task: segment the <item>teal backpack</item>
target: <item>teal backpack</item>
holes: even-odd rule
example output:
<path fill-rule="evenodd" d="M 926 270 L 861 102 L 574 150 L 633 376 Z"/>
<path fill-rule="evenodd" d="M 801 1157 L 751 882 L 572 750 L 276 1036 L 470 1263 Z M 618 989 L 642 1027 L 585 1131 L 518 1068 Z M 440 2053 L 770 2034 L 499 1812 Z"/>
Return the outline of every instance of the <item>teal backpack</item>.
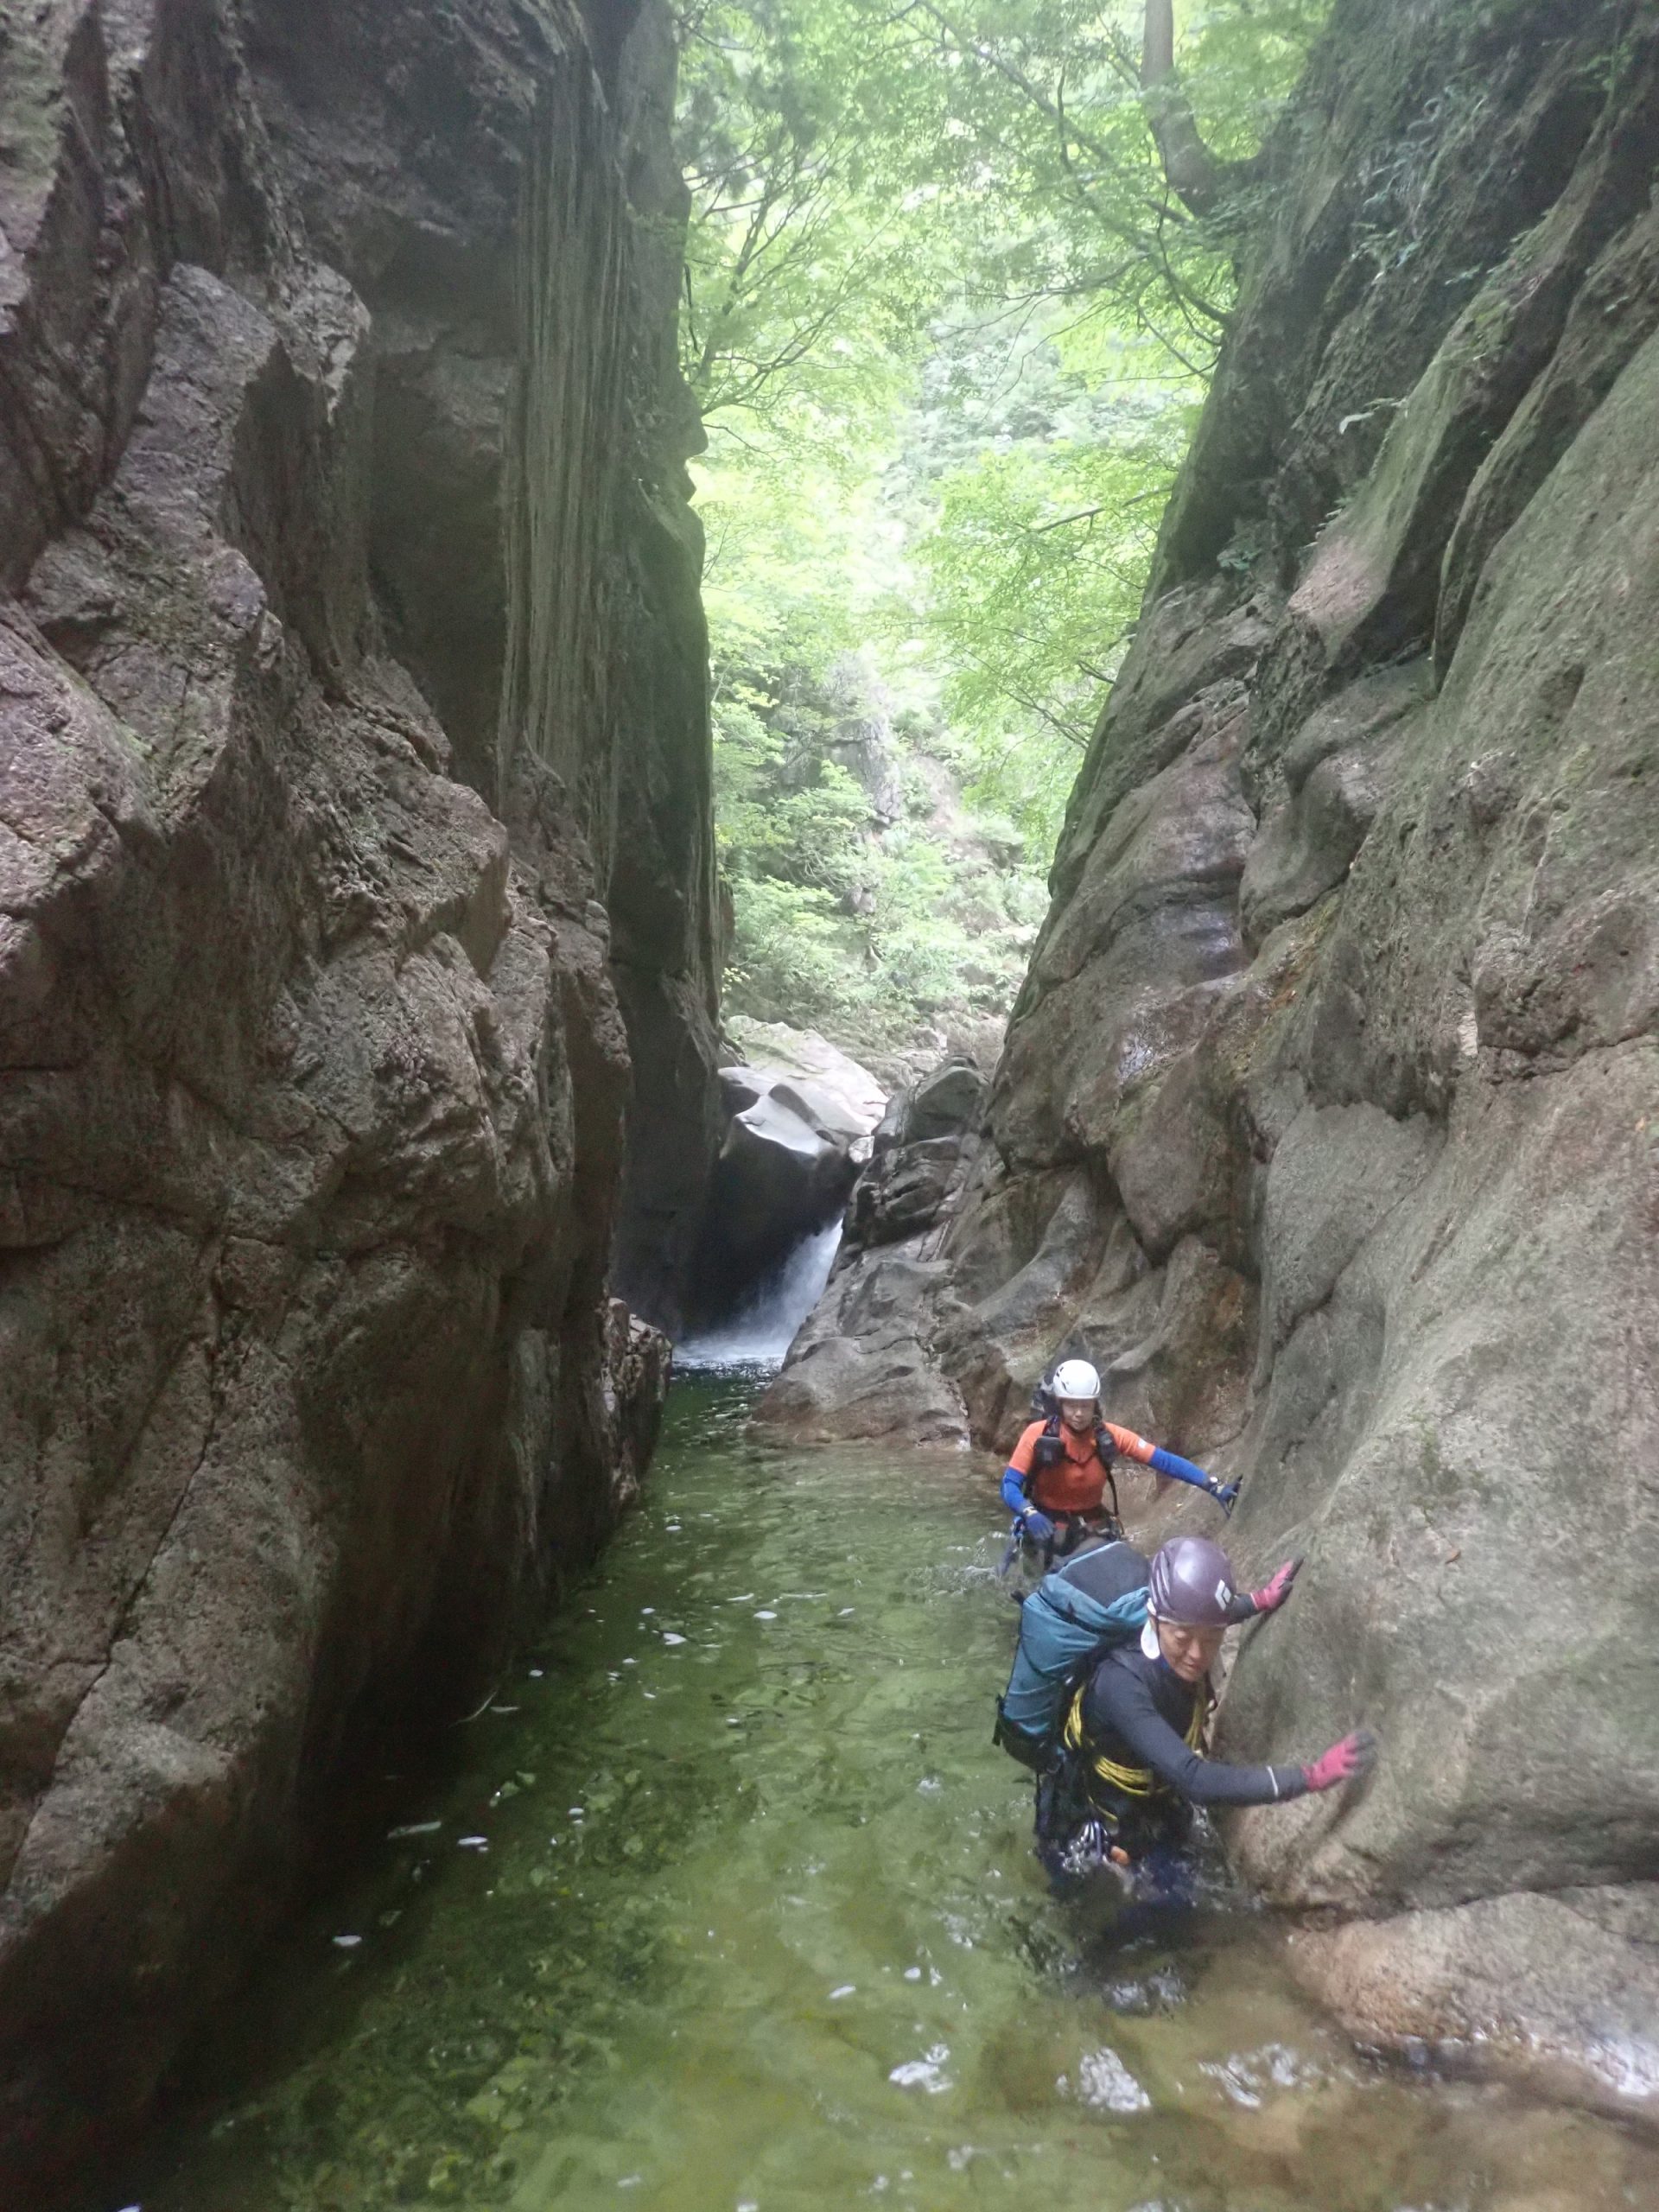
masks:
<path fill-rule="evenodd" d="M 1067 1697 L 1109 1650 L 1138 1641 L 1147 1618 L 1146 1561 L 1126 1544 L 1141 1578 L 1137 1585 L 1107 1603 L 1092 1597 L 1069 1578 L 1069 1569 L 1118 1546 L 1104 1547 L 1047 1574 L 1021 1607 L 1018 1643 L 1007 1686 L 997 1702 L 993 1739 L 1021 1764 L 1040 1773 L 1053 1764 Z"/>

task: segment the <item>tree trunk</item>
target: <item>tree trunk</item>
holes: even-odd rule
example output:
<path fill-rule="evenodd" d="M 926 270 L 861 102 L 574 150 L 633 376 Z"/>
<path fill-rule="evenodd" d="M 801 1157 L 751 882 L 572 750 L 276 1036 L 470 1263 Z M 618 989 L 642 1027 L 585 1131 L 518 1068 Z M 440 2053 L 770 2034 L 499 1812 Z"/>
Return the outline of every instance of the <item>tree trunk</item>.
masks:
<path fill-rule="evenodd" d="M 1223 196 L 1228 171 L 1204 143 L 1185 92 L 1174 70 L 1173 0 L 1147 0 L 1141 73 L 1147 118 L 1168 184 L 1189 211 L 1201 217 L 1213 212 Z"/>

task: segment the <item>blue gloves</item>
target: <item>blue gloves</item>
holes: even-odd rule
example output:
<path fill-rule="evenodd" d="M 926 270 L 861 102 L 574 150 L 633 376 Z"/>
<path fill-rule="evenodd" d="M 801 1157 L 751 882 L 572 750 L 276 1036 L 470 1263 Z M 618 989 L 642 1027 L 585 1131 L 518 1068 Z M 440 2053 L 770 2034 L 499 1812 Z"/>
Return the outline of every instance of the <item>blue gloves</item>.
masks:
<path fill-rule="evenodd" d="M 1206 1482 L 1205 1488 L 1230 1516 L 1240 1486 L 1236 1484 L 1224 1484 L 1212 1478 Z"/>
<path fill-rule="evenodd" d="M 1016 1527 L 1039 1543 L 1048 1541 L 1055 1534 L 1052 1521 L 1030 1504 L 1025 1488 L 1025 1479 L 1014 1467 L 1006 1467 L 1001 1484 L 1001 1496 L 1015 1519 Z"/>

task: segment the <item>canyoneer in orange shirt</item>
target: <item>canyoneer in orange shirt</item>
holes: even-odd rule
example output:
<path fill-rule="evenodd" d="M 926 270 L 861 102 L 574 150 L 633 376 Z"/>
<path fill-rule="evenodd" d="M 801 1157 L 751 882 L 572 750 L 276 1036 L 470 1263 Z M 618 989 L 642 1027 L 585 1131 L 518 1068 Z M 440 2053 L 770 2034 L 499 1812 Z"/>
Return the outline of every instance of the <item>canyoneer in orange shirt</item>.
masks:
<path fill-rule="evenodd" d="M 1230 1512 L 1237 1486 L 1223 1484 L 1188 1459 L 1102 1418 L 1098 1371 L 1086 1360 L 1061 1361 L 1038 1398 L 1052 1408 L 1023 1429 L 1001 1480 L 1001 1497 L 1014 1516 L 1009 1557 L 1021 1542 L 1039 1554 L 1044 1570 L 1054 1558 L 1069 1554 L 1088 1538 L 1114 1540 L 1123 1535 L 1112 1461 L 1120 1455 L 1204 1491 Z"/>

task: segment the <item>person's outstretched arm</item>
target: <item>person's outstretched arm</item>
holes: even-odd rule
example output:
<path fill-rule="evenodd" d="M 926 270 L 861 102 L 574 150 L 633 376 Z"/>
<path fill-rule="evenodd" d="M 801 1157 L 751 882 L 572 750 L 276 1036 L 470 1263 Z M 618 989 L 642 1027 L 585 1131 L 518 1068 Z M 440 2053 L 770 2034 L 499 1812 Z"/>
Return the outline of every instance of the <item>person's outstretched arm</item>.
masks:
<path fill-rule="evenodd" d="M 1237 1485 L 1224 1485 L 1191 1461 L 1135 1433 L 1109 1422 L 1103 1424 L 1119 1453 L 1149 1465 L 1156 1472 L 1201 1489 L 1227 1505 L 1236 1497 Z"/>
<path fill-rule="evenodd" d="M 1283 1801 L 1304 1794 L 1307 1786 L 1301 1766 L 1236 1765 L 1210 1760 L 1189 1746 L 1157 1710 L 1147 1682 L 1133 1669 L 1107 1661 L 1097 1668 L 1084 1700 L 1084 1721 L 1090 1736 L 1116 1735 L 1129 1748 L 1135 1759 L 1190 1802 L 1199 1804 L 1248 1805 Z"/>
<path fill-rule="evenodd" d="M 1280 1802 L 1337 1787 L 1369 1771 L 1376 1756 L 1376 1739 L 1369 1729 L 1357 1729 L 1308 1764 L 1236 1765 L 1211 1760 L 1191 1748 L 1158 1712 L 1146 1681 L 1133 1669 L 1106 1662 L 1097 1668 L 1086 1695 L 1084 1716 L 1090 1735 L 1114 1732 L 1131 1749 L 1137 1759 L 1190 1802 L 1200 1804 L 1249 1805 Z"/>

